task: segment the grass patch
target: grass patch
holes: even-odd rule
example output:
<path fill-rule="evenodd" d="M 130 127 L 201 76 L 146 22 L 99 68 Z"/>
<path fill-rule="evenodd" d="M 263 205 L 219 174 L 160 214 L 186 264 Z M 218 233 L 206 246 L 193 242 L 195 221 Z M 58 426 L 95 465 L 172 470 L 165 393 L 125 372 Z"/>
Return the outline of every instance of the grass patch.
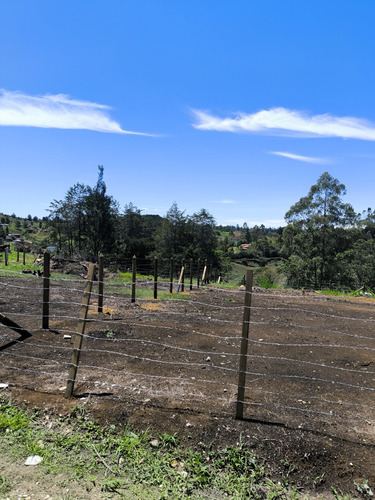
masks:
<path fill-rule="evenodd" d="M 334 290 L 330 289 L 326 289 L 316 290 L 315 293 L 317 294 L 333 296 L 355 297 L 364 297 L 375 298 L 375 294 L 370 291 L 363 290 L 361 287 L 360 289 L 353 291 Z"/>
<path fill-rule="evenodd" d="M 266 477 L 263 468 L 252 451 L 241 444 L 218 451 L 207 448 L 201 443 L 194 450 L 183 447 L 177 435 L 163 434 L 155 438 L 146 431 L 136 433 L 132 429 L 118 427 L 114 425 L 100 426 L 92 421 L 88 410 L 78 406 L 73 408 L 69 414 L 51 421 L 46 412 L 34 409 L 29 413 L 14 406 L 3 397 L 0 401 L 1 424 L 0 429 L 0 449 L 2 454 L 23 460 L 33 453 L 44 458 L 38 469 L 40 474 L 49 474 L 49 482 L 63 478 L 64 487 L 74 482 L 84 486 L 86 491 L 101 491 L 99 498 L 107 498 L 107 493 L 116 493 L 116 498 L 166 498 L 181 499 L 230 497 L 240 499 L 247 497 L 260 498 L 286 498 L 286 492 Z M 0 478 L 0 493 L 10 489 L 6 478 Z"/>

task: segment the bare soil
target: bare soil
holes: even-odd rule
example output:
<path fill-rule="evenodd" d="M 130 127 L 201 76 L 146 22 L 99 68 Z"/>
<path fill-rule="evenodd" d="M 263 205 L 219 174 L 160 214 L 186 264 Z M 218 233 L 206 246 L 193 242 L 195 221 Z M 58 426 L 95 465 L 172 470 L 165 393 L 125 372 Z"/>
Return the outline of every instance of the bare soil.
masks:
<path fill-rule="evenodd" d="M 0 281 L 0 312 L 26 330 L 23 335 L 5 325 L 0 325 L 0 382 L 9 384 L 6 393 L 18 403 L 49 409 L 51 416 L 67 413 L 75 405 L 87 405 L 96 421 L 130 426 L 139 430 L 147 428 L 155 434 L 179 434 L 186 446 L 224 448 L 239 442 L 254 450 L 269 476 L 276 480 L 283 478 L 298 485 L 303 492 L 331 498 L 332 487 L 358 496 L 354 483 L 368 480 L 371 488 L 375 486 L 374 452 L 375 448 L 375 372 L 374 367 L 375 333 L 375 301 L 362 298 L 341 299 L 294 292 L 255 289 L 253 294 L 249 335 L 244 416 L 242 420 L 236 419 L 236 406 L 239 358 L 244 298 L 244 292 L 209 288 L 183 293 L 184 300 L 137 300 L 132 304 L 121 288 L 106 288 L 103 313 L 98 314 L 96 288 L 93 293 L 73 395 L 69 400 L 64 397 L 77 326 L 84 281 L 52 280 L 49 330 L 42 330 L 42 278 L 30 277 L 26 279 L 3 277 Z"/>

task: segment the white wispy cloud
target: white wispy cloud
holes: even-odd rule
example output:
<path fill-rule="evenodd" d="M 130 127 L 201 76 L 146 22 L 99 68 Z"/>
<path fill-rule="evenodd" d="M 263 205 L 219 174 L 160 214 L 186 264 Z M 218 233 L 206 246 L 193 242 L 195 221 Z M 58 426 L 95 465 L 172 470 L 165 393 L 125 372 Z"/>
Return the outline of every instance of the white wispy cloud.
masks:
<path fill-rule="evenodd" d="M 222 200 L 218 200 L 214 201 L 214 203 L 223 204 L 236 204 L 236 201 L 229 199 L 220 199 Z"/>
<path fill-rule="evenodd" d="M 283 135 L 299 137 L 334 137 L 358 139 L 375 141 L 375 124 L 366 120 L 354 117 L 342 117 L 329 114 L 311 115 L 301 111 L 279 107 L 261 111 L 251 114 L 240 112 L 231 117 L 222 118 L 214 115 L 208 111 L 193 109 L 191 110 L 195 119 L 194 128 L 201 130 L 211 130 L 237 133 L 244 132 L 261 133 L 271 135 Z"/>
<path fill-rule="evenodd" d="M 321 164 L 325 164 L 329 163 L 329 160 L 323 158 L 319 158 L 300 155 L 295 154 L 286 152 L 271 151 L 270 154 L 288 158 L 289 159 L 310 163 Z"/>
<path fill-rule="evenodd" d="M 66 129 L 82 129 L 102 132 L 122 134 L 149 135 L 143 133 L 123 130 L 117 122 L 111 119 L 108 112 L 111 108 L 105 105 L 92 102 L 76 100 L 64 94 L 33 96 L 18 92 L 0 89 L 0 126 L 17 126 Z"/>

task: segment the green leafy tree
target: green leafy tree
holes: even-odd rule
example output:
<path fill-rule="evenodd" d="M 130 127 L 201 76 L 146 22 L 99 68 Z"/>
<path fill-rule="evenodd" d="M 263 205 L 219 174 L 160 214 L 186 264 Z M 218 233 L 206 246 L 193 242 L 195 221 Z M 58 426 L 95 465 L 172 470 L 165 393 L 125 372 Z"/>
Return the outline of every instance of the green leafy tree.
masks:
<path fill-rule="evenodd" d="M 119 257 L 131 258 L 134 254 L 139 258 L 144 259 L 153 251 L 155 246 L 153 238 L 154 230 L 150 224 L 150 217 L 142 215 L 142 210 L 137 207 L 132 203 L 130 203 L 125 206 L 124 214 L 120 217 L 120 235 L 118 240 L 119 246 Z"/>
<path fill-rule="evenodd" d="M 84 200 L 85 218 L 85 244 L 88 255 L 92 260 L 96 260 L 100 252 L 102 252 L 108 255 L 114 250 L 116 243 L 116 229 L 119 209 L 118 204 L 112 197 L 106 194 L 106 186 L 103 179 L 104 171 L 103 166 L 98 166 L 98 180 L 94 188 L 88 187 L 86 196 Z"/>
<path fill-rule="evenodd" d="M 345 186 L 331 176 L 328 172 L 324 172 L 317 181 L 310 189 L 308 195 L 302 198 L 292 206 L 285 216 L 288 225 L 283 231 L 284 254 L 289 258 L 284 267 L 289 276 L 289 280 L 293 285 L 302 286 L 310 283 L 316 287 L 322 286 L 339 280 L 340 265 L 338 265 L 337 255 L 345 253 L 351 247 L 351 240 L 345 230 L 355 225 L 357 217 L 352 206 L 343 202 L 342 198 L 346 193 Z"/>
<path fill-rule="evenodd" d="M 69 189 L 64 199 L 59 201 L 55 200 L 51 203 L 49 220 L 60 249 L 67 252 L 71 256 L 75 254 L 95 261 L 101 251 L 109 255 L 114 251 L 116 243 L 118 220 L 118 203 L 106 193 L 106 186 L 103 179 L 104 171 L 103 167 L 99 166 L 98 179 L 96 186 L 92 187 L 77 183 Z"/>
<path fill-rule="evenodd" d="M 50 213 L 49 220 L 55 236 L 58 242 L 59 249 L 67 252 L 71 257 L 75 254 L 81 255 L 85 247 L 86 208 L 85 206 L 88 193 L 88 187 L 82 184 L 77 183 L 67 191 L 64 200 L 54 200 L 50 205 Z"/>
<path fill-rule="evenodd" d="M 179 259 L 185 258 L 187 255 L 188 238 L 187 233 L 187 217 L 184 213 L 184 211 L 179 210 L 177 203 L 175 201 L 168 211 L 165 218 L 163 220 L 160 227 L 155 236 L 156 244 L 156 249 L 159 256 L 164 259 L 168 259 L 172 258 Z"/>

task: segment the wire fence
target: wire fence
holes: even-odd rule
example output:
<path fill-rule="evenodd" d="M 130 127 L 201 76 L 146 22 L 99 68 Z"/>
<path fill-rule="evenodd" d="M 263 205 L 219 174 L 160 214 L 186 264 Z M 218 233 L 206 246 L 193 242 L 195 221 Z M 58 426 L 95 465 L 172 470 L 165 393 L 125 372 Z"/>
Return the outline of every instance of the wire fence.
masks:
<path fill-rule="evenodd" d="M 235 417 L 237 400 L 241 336 L 246 291 L 192 286 L 194 290 L 153 299 L 153 279 L 143 279 L 136 284 L 143 289 L 133 304 L 130 299 L 131 284 L 109 278 L 104 280 L 103 309 L 98 313 L 98 282 L 94 281 L 82 343 L 74 393 L 75 397 L 126 402 L 138 405 L 157 405 L 177 411 L 188 408 L 196 413 Z M 340 299 L 286 290 L 262 290 L 256 287 L 252 292 L 246 360 L 246 383 L 243 400 L 244 418 L 312 430 L 323 430 L 332 435 L 342 435 L 351 430 L 360 441 L 374 442 L 375 376 L 375 306 L 370 299 Z M 0 321 L 0 382 L 37 391 L 64 395 L 72 362 L 73 343 L 78 333 L 79 316 L 86 279 L 50 277 L 49 329 L 42 329 L 43 278 L 2 271 L 0 275 L 0 312 L 12 325 Z"/>

